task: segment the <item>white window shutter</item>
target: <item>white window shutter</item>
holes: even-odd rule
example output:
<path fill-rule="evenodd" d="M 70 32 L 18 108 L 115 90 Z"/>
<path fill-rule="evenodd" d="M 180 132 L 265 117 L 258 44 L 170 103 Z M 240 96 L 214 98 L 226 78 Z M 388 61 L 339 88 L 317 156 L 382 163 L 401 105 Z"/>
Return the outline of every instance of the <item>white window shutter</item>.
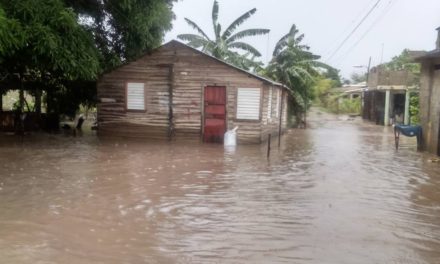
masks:
<path fill-rule="evenodd" d="M 261 88 L 238 88 L 237 95 L 237 109 L 236 118 L 246 120 L 259 120 L 260 116 L 260 106 Z"/>
<path fill-rule="evenodd" d="M 145 94 L 144 83 L 127 83 L 127 110 L 145 110 Z"/>
<path fill-rule="evenodd" d="M 281 94 L 280 89 L 277 89 L 276 100 L 276 104 L 275 115 L 278 119 L 279 115 L 279 109 L 280 111 L 279 107 L 280 109 Z"/>
<path fill-rule="evenodd" d="M 273 88 L 269 88 L 268 100 L 267 113 L 267 120 L 270 120 L 272 117 L 272 100 L 273 92 Z"/>

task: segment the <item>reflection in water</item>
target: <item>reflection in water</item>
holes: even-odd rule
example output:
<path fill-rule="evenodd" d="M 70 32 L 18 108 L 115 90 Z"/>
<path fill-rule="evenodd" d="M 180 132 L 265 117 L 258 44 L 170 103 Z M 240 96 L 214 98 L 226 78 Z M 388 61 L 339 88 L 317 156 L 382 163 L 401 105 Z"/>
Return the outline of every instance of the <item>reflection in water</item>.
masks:
<path fill-rule="evenodd" d="M 367 124 L 330 120 L 309 130 L 293 130 L 283 138 L 281 150 L 274 146 L 269 160 L 266 160 L 266 146 L 242 146 L 225 150 L 223 146 L 203 144 L 101 140 L 86 135 L 82 138 L 51 137 L 42 139 L 26 139 L 23 144 L 7 137 L 1 138 L 0 159 L 0 258 L 5 263 L 253 263 L 440 263 L 440 165 L 426 162 L 428 157 L 415 151 L 415 142 L 411 139 L 404 139 L 399 153 L 394 151 L 391 130 Z"/>

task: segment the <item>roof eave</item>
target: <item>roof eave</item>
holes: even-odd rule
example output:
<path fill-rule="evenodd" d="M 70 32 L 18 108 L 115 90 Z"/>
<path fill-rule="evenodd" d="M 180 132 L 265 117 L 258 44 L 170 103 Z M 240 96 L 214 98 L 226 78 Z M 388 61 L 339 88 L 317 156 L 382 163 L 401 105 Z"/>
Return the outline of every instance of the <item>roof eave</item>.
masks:
<path fill-rule="evenodd" d="M 440 58 L 440 50 L 438 49 L 434 50 L 433 50 L 421 56 L 414 58 L 414 62 L 415 61 L 417 62 L 431 59 L 435 59 Z"/>

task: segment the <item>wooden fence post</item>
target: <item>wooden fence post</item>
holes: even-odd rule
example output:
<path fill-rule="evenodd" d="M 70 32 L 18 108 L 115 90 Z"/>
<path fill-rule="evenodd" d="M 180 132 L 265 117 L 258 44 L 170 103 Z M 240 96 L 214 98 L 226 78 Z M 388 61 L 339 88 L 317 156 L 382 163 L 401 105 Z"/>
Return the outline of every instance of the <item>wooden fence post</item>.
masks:
<path fill-rule="evenodd" d="M 268 159 L 270 155 L 271 145 L 271 134 L 269 134 L 268 137 L 268 142 L 267 153 L 267 157 Z"/>

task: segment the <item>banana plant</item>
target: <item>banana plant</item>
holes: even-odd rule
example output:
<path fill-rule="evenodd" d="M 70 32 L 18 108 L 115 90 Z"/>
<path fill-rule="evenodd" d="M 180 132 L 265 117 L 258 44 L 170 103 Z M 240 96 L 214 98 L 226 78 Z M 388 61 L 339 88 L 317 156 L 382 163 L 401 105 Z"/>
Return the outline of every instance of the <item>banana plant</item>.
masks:
<path fill-rule="evenodd" d="M 241 55 L 233 50 L 239 50 L 254 57 L 260 57 L 261 53 L 253 46 L 243 41 L 243 38 L 268 34 L 270 30 L 260 28 L 248 29 L 236 32 L 237 28 L 252 16 L 257 10 L 254 8 L 246 12 L 239 17 L 222 32 L 222 25 L 218 22 L 219 8 L 218 0 L 215 0 L 213 5 L 212 14 L 212 20 L 215 38 L 210 38 L 202 29 L 202 28 L 193 21 L 187 18 L 185 20 L 189 26 L 196 30 L 198 34 L 181 34 L 177 36 L 180 40 L 186 41 L 189 46 L 199 49 L 215 57 L 226 61 L 240 67 L 247 64 L 252 64 L 250 60 L 245 63 L 236 63 L 240 61 L 248 60 L 247 56 Z"/>

